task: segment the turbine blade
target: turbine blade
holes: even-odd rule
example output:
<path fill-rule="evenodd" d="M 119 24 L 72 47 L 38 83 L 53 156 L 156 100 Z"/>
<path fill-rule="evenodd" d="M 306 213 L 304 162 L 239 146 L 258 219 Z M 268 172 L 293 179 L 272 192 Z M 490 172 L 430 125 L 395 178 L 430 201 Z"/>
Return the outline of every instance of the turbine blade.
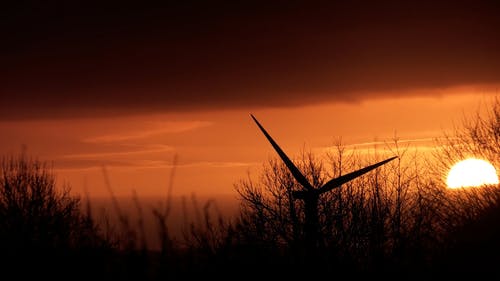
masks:
<path fill-rule="evenodd" d="M 293 163 L 278 145 L 258 121 L 252 114 L 250 114 L 252 118 L 266 137 L 276 151 L 283 161 L 293 176 L 304 188 L 308 190 L 312 190 L 313 188 L 312 186 L 305 177 L 300 171 Z"/>
<path fill-rule="evenodd" d="M 345 175 L 340 176 L 329 181 L 320 188 L 318 189 L 319 193 L 323 193 L 331 190 L 342 185 L 343 184 L 352 180 L 384 164 L 397 158 L 399 157 L 395 156 L 393 157 L 392 157 L 377 163 L 358 170 L 347 174 Z"/>

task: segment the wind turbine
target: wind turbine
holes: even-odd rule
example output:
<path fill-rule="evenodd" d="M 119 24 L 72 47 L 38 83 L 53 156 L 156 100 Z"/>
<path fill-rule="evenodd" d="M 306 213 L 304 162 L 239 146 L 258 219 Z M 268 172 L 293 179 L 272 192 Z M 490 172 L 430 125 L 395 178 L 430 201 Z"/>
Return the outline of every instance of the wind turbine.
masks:
<path fill-rule="evenodd" d="M 397 158 L 397 156 L 390 158 L 366 167 L 338 177 L 330 180 L 323 185 L 317 187 L 313 186 L 293 163 L 263 127 L 254 116 L 250 114 L 252 118 L 283 161 L 293 176 L 303 188 L 302 190 L 291 192 L 294 199 L 302 200 L 304 203 L 304 208 L 305 220 L 304 229 L 305 239 L 308 246 L 316 247 L 318 242 L 319 225 L 318 208 L 318 201 L 320 195 L 340 186 L 390 161 Z"/>

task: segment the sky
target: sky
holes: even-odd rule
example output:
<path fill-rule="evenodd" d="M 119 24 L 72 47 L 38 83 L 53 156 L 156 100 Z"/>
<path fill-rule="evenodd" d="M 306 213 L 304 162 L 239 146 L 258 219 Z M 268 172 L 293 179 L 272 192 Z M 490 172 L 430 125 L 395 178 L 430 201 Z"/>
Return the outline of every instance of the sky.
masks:
<path fill-rule="evenodd" d="M 200 194 L 205 196 L 234 195 L 234 184 L 252 174 L 258 174 L 263 163 L 276 155 L 249 116 L 253 113 L 289 155 L 296 155 L 303 147 L 321 154 L 339 138 L 348 145 L 389 141 L 395 136 L 425 147 L 493 96 L 497 95 L 500 82 L 500 9 L 498 1 L 376 1 L 264 1 L 167 1 L 163 3 L 116 1 L 15 1 L 0 9 L 0 66 L 0 154 L 5 155 L 15 154 L 25 149 L 29 154 L 53 165 L 60 183 L 70 184 L 76 193 L 86 190 L 93 196 L 109 195 L 104 179 L 104 170 L 108 173 L 114 193 L 127 196 L 134 190 L 140 195 L 154 196 L 166 194 L 174 156 L 178 156 L 174 181 L 174 194 Z"/>

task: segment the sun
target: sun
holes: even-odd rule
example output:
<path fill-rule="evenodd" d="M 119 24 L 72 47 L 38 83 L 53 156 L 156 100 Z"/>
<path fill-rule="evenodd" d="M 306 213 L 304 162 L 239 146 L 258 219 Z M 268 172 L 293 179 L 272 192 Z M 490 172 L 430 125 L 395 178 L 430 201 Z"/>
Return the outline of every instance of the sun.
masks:
<path fill-rule="evenodd" d="M 477 187 L 485 185 L 493 185 L 499 183 L 499 179 L 496 171 L 493 165 L 487 161 L 480 159 L 470 158 L 459 162 L 452 166 L 448 174 L 446 181 L 448 188 L 473 187 Z"/>

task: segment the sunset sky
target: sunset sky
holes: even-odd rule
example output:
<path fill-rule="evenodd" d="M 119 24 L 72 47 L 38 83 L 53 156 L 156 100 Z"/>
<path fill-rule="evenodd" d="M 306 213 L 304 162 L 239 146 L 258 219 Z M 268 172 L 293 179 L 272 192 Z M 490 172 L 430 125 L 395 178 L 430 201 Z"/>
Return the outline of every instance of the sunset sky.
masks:
<path fill-rule="evenodd" d="M 233 184 L 250 174 L 258 174 L 263 163 L 276 155 L 249 116 L 252 112 L 291 157 L 305 148 L 321 154 L 341 136 L 345 144 L 361 146 L 364 142 L 389 141 L 395 136 L 428 148 L 432 139 L 439 137 L 498 93 L 500 81 L 500 9 L 497 1 L 419 1 L 397 4 L 381 1 L 310 2 L 306 4 L 296 1 L 191 1 L 179 1 L 161 6 L 115 1 L 97 4 L 91 1 L 16 1 L 0 11 L 1 50 L 0 55 L 0 153 L 4 155 L 17 154 L 25 147 L 28 154 L 53 164 L 59 183 L 68 182 L 75 192 L 82 192 L 85 186 L 92 196 L 106 195 L 102 167 L 106 167 L 115 193 L 129 196 L 134 188 L 140 195 L 165 194 L 174 153 L 179 156 L 174 194 L 199 194 L 212 196 L 234 193 Z"/>

